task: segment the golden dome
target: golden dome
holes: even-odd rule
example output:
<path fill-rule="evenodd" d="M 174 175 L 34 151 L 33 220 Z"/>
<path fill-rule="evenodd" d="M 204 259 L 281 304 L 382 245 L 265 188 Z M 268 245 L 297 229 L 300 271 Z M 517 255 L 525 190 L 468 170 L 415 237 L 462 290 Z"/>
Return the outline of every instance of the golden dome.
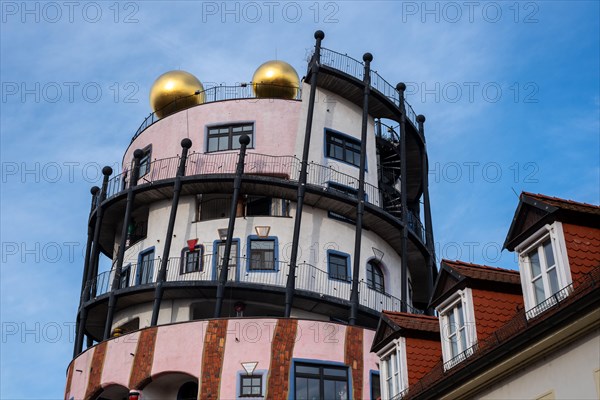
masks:
<path fill-rule="evenodd" d="M 179 70 L 173 70 L 160 75 L 153 84 L 150 93 L 150 104 L 157 117 L 162 118 L 173 113 L 193 106 L 204 102 L 204 88 L 200 81 L 193 75 L 187 72 Z M 196 91 L 200 91 L 200 94 L 194 95 Z"/>
<path fill-rule="evenodd" d="M 299 84 L 299 78 L 295 69 L 289 64 L 283 61 L 272 60 L 264 63 L 255 71 L 252 80 L 254 93 L 257 97 L 264 98 L 279 98 L 294 99 L 297 95 Z"/>

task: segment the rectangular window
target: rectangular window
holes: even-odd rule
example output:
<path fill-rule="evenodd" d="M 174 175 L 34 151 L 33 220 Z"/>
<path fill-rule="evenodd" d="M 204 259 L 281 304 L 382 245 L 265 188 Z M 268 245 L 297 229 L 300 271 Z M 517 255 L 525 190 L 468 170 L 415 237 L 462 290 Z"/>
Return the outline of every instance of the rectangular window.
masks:
<path fill-rule="evenodd" d="M 138 178 L 140 178 L 144 176 L 150 171 L 151 159 L 151 154 L 152 150 L 151 146 L 149 146 L 143 149 L 143 155 L 141 159 L 140 160 L 139 173 Z"/>
<path fill-rule="evenodd" d="M 145 284 L 153 282 L 154 266 L 154 250 L 150 250 L 140 254 L 140 261 L 138 265 L 137 278 L 137 284 Z"/>
<path fill-rule="evenodd" d="M 240 397 L 263 397 L 262 388 L 262 375 L 240 375 Z"/>
<path fill-rule="evenodd" d="M 228 265 L 230 269 L 237 267 L 238 249 L 238 244 L 237 239 L 236 241 L 232 241 L 231 245 L 229 263 Z M 225 242 L 223 241 L 217 244 L 217 262 L 219 267 L 222 266 L 225 249 Z"/>
<path fill-rule="evenodd" d="M 360 167 L 361 141 L 353 138 L 330 130 L 326 130 L 326 157 L 332 158 L 341 161 Z"/>
<path fill-rule="evenodd" d="M 476 341 L 476 335 L 472 305 L 472 295 L 469 288 L 457 292 L 456 296 L 447 301 L 443 307 L 439 310 L 441 335 L 442 335 L 442 350 L 445 369 L 450 369 L 461 362 L 474 353 Z"/>
<path fill-rule="evenodd" d="M 329 278 L 333 279 L 345 281 L 350 281 L 349 272 L 349 255 L 329 252 L 328 255 L 328 262 Z"/>
<path fill-rule="evenodd" d="M 194 272 L 198 272 L 203 270 L 203 246 L 200 245 L 195 247 L 194 251 L 190 251 L 189 248 L 185 248 L 182 252 L 182 257 L 181 274 L 189 273 Z"/>
<path fill-rule="evenodd" d="M 275 240 L 269 239 L 250 239 L 249 258 L 250 262 L 249 269 L 253 271 L 275 271 Z"/>
<path fill-rule="evenodd" d="M 528 253 L 528 258 L 530 267 L 531 279 L 531 285 L 533 289 L 535 304 L 539 304 L 560 290 L 558 276 L 557 267 L 552 247 L 551 241 L 548 237 L 541 245 Z"/>
<path fill-rule="evenodd" d="M 400 393 L 402 389 L 402 383 L 400 377 L 400 362 L 398 353 L 394 347 L 394 350 L 385 356 L 381 359 L 383 371 L 384 383 L 389 398 L 392 398 Z"/>
<path fill-rule="evenodd" d="M 121 289 L 129 287 L 130 277 L 131 268 L 131 264 L 128 264 L 127 266 L 123 268 L 120 277 L 119 284 L 119 288 Z"/>
<path fill-rule="evenodd" d="M 324 399 L 349 400 L 348 367 L 301 363 L 295 363 L 294 370 L 295 396 L 295 400 Z"/>
<path fill-rule="evenodd" d="M 217 126 L 208 128 L 208 146 L 207 151 L 210 152 L 222 151 L 239 149 L 241 146 L 239 142 L 239 139 L 244 133 L 250 137 L 250 142 L 247 148 L 253 148 L 253 143 L 254 123 L 248 123 L 246 124 L 238 124 Z"/>
<path fill-rule="evenodd" d="M 378 400 L 382 398 L 381 395 L 382 395 L 381 391 L 380 380 L 380 373 L 372 371 L 370 375 L 370 385 L 371 383 L 370 392 L 371 400 Z"/>
<path fill-rule="evenodd" d="M 246 203 L 246 216 L 271 216 L 271 211 L 272 200 L 270 197 L 266 197 L 248 196 Z"/>

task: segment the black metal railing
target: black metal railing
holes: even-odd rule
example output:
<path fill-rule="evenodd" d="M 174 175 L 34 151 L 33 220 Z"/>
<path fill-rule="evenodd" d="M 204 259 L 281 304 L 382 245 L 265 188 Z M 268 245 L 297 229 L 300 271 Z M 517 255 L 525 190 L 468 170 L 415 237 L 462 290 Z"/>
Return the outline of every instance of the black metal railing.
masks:
<path fill-rule="evenodd" d="M 528 319 L 533 318 L 547 310 L 557 305 L 562 301 L 566 299 L 573 290 L 573 284 L 570 284 L 553 294 L 549 297 L 527 311 L 526 310 L 526 315 Z"/>
<path fill-rule="evenodd" d="M 465 350 L 451 359 L 444 363 L 444 370 L 446 370 L 450 369 L 459 364 L 466 359 L 474 354 L 478 349 L 478 343 L 475 343 L 475 344 Z"/>
<path fill-rule="evenodd" d="M 115 270 L 103 272 L 89 282 L 88 287 L 96 288 L 91 297 L 98 297 L 111 291 L 152 284 L 157 282 L 161 259 L 159 258 L 139 263 L 125 262 L 122 268 L 120 278 L 116 287 L 112 287 Z M 229 263 L 228 282 L 285 288 L 289 271 L 289 263 L 281 261 L 272 262 L 263 270 L 252 269 L 255 265 L 246 257 L 232 257 Z M 320 295 L 349 301 L 352 284 L 349 276 L 347 280 L 332 278 L 328 272 L 313 265 L 304 262 L 298 264 L 296 272 L 296 290 L 316 293 Z M 213 253 L 202 255 L 198 262 L 191 267 L 185 263 L 185 259 L 177 257 L 169 258 L 167 265 L 166 282 L 208 282 L 217 285 L 220 269 L 221 260 L 217 260 Z M 361 305 L 376 311 L 406 311 L 421 315 L 423 311 L 414 308 L 408 304 L 402 308 L 402 300 L 388 293 L 371 288 L 365 281 L 361 280 L 359 284 L 359 296 Z"/>
<path fill-rule="evenodd" d="M 159 111 L 166 111 L 162 114 L 170 114 L 169 110 L 178 110 L 182 108 L 189 108 L 189 97 L 196 96 L 203 97 L 203 104 L 221 101 L 255 99 L 259 99 L 252 86 L 263 86 L 262 93 L 266 92 L 268 94 L 270 88 L 275 92 L 282 88 L 280 85 L 266 84 L 255 84 L 257 85 L 243 83 L 235 86 L 215 86 L 179 99 L 174 100 Z M 135 133 L 130 142 L 132 142 L 145 130 L 160 119 L 156 111 L 146 117 Z M 292 100 L 301 100 L 301 88 L 292 88 L 296 90 L 296 95 Z M 273 98 L 279 97 L 274 92 Z M 288 89 L 287 85 L 285 88 Z"/>
<path fill-rule="evenodd" d="M 245 174 L 267 176 L 273 177 L 293 182 L 298 182 L 302 162 L 296 156 L 274 156 L 256 153 L 247 153 L 245 163 Z M 336 163 L 328 166 L 310 162 L 307 169 L 307 184 L 335 194 L 355 198 L 359 183 L 359 178 L 339 171 Z M 212 175 L 219 174 L 234 174 L 238 159 L 238 152 L 217 152 L 213 153 L 193 153 L 188 156 L 186 167 L 186 176 Z M 138 179 L 138 184 L 156 183 L 163 180 L 175 178 L 180 158 L 176 156 L 169 158 L 154 160 L 145 168 L 146 173 Z M 393 203 L 392 195 L 382 190 L 370 183 L 365 183 L 364 189 L 366 202 L 387 211 L 397 218 L 401 214 L 396 205 L 394 210 L 387 210 L 386 205 Z M 128 188 L 128 170 L 110 178 L 107 193 L 108 200 Z M 423 241 L 425 240 L 425 230 L 423 224 L 415 214 L 409 210 L 407 223 L 410 229 Z M 336 188 L 330 187 L 330 183 L 344 186 L 350 190 L 343 192 Z"/>
<path fill-rule="evenodd" d="M 364 63 L 344 54 L 325 48 L 321 48 L 321 64 L 338 70 L 360 80 L 364 79 Z M 375 71 L 371 69 L 371 88 L 379 92 L 391 101 L 398 107 L 400 106 L 400 96 L 395 87 L 388 82 Z M 417 127 L 416 114 L 410 104 L 405 99 L 405 105 L 407 118 Z"/>

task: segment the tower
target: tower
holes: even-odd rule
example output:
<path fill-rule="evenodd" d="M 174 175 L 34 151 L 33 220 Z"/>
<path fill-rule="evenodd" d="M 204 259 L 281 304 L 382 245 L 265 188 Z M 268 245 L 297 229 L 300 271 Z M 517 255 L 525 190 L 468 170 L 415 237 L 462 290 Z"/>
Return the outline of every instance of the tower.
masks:
<path fill-rule="evenodd" d="M 257 69 L 251 85 L 204 87 L 193 75 L 175 70 L 160 77 L 153 87 L 151 101 L 155 111 L 142 123 L 124 153 L 122 173 L 105 167 L 102 185 L 93 189 L 74 356 L 68 370 L 66 398 L 112 399 L 213 398 L 368 398 L 378 390 L 378 357 L 369 350 L 381 310 L 426 313 L 435 275 L 433 237 L 428 191 L 424 117 L 416 115 L 404 98 L 405 84 L 393 86 L 369 68 L 374 57 L 367 52 L 361 61 L 322 47 L 323 31 L 315 32 L 315 47 L 302 82 L 289 64 L 270 60 Z M 100 253 L 113 260 L 110 271 L 97 273 Z"/>

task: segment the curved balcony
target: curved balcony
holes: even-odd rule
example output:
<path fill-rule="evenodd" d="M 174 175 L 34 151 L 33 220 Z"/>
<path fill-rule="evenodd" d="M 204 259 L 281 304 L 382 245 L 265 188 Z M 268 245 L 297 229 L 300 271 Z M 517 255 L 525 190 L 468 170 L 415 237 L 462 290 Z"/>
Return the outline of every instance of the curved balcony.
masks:
<path fill-rule="evenodd" d="M 262 176 L 297 184 L 299 180 L 301 160 L 294 156 L 273 156 L 256 153 L 247 153 L 245 161 L 244 172 L 245 176 Z M 359 182 L 359 178 L 338 171 L 332 166 L 324 166 L 310 161 L 307 170 L 307 185 L 315 187 L 320 191 L 356 200 Z M 201 176 L 218 176 L 235 174 L 238 158 L 238 153 L 194 153 L 188 156 L 186 167 L 186 177 Z M 154 185 L 174 178 L 181 158 L 177 156 L 153 161 L 144 168 L 146 172 L 138 181 L 138 185 Z M 400 193 L 392 193 L 384 191 L 369 183 L 365 183 L 364 188 L 366 203 L 385 211 L 395 218 L 401 220 L 402 211 L 399 205 Z M 106 201 L 116 197 L 128 188 L 129 184 L 128 180 L 129 170 L 115 175 L 109 180 Z M 407 223 L 412 233 L 424 244 L 425 238 L 425 231 L 423 225 L 417 216 L 409 210 Z M 329 186 L 330 183 L 341 185 L 349 189 L 344 191 Z"/>
<path fill-rule="evenodd" d="M 111 291 L 131 291 L 137 289 L 154 288 L 162 259 L 158 258 L 149 262 L 137 263 L 125 263 L 116 287 L 112 286 L 115 273 L 115 269 L 101 273 L 95 278 L 87 282 L 86 286 L 91 292 L 91 304 Z M 349 305 L 352 282 L 350 277 L 346 280 L 332 278 L 327 271 L 306 263 L 299 263 L 296 272 L 296 290 L 299 295 L 305 294 L 310 297 L 317 297 L 321 301 L 336 302 Z M 284 261 L 273 262 L 270 270 L 252 270 L 250 260 L 245 257 L 231 257 L 228 268 L 228 279 L 227 286 L 252 288 L 260 290 L 284 291 L 290 266 Z M 167 265 L 166 282 L 179 284 L 217 285 L 221 266 L 217 266 L 216 254 L 204 254 L 197 271 L 184 272 L 183 260 L 179 257 L 169 258 Z M 359 283 L 359 297 L 360 305 L 373 312 L 379 312 L 383 310 L 402 311 L 402 300 L 384 291 L 377 290 L 362 279 Z M 422 311 L 407 305 L 406 309 L 413 313 L 422 313 Z"/>

